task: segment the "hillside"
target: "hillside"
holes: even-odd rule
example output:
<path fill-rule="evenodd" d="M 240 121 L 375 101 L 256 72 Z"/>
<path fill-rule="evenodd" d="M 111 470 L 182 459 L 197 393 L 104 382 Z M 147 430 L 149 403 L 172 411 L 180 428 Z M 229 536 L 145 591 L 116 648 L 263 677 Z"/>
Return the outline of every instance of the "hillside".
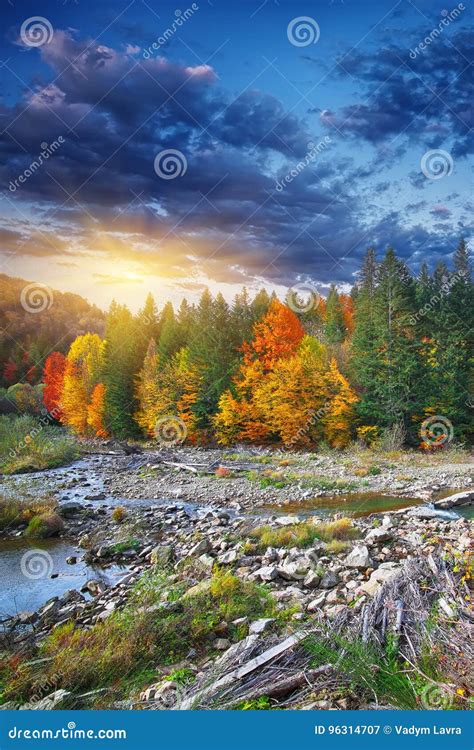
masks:
<path fill-rule="evenodd" d="M 41 284 L 0 274 L 0 386 L 7 387 L 13 383 L 26 380 L 35 383 L 39 381 L 44 359 L 51 350 L 67 351 L 71 343 L 78 335 L 88 332 L 103 333 L 105 316 L 103 312 L 77 294 L 59 292 Z"/>

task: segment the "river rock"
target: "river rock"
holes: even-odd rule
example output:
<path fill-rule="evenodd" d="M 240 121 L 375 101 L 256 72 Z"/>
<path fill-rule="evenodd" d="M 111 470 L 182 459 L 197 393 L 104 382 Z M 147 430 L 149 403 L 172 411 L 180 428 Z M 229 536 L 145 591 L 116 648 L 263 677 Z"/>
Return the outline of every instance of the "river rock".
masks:
<path fill-rule="evenodd" d="M 393 579 L 398 574 L 402 567 L 401 563 L 391 562 L 387 562 L 381 564 L 371 575 L 369 580 L 360 586 L 360 590 L 372 596 L 374 596 L 384 583 Z"/>
<path fill-rule="evenodd" d="M 286 526 L 298 524 L 300 523 L 300 518 L 297 516 L 281 516 L 276 519 L 276 524 L 280 526 Z"/>
<path fill-rule="evenodd" d="M 448 508 L 461 506 L 470 504 L 474 502 L 474 490 L 467 490 L 469 491 L 460 492 L 442 499 L 434 502 L 435 509 L 436 508 L 444 509 Z"/>
<path fill-rule="evenodd" d="M 198 556 L 209 552 L 212 548 L 210 543 L 207 538 L 201 540 L 194 545 L 189 552 L 189 556 Z"/>
<path fill-rule="evenodd" d="M 253 635 L 257 634 L 258 635 L 268 631 L 274 622 L 274 618 L 262 618 L 257 620 L 250 623 L 249 630 L 249 634 Z"/>
<path fill-rule="evenodd" d="M 366 534 L 365 539 L 366 543 L 373 545 L 379 544 L 388 541 L 392 540 L 392 535 L 388 528 L 382 526 L 371 530 Z"/>
<path fill-rule="evenodd" d="M 371 566 L 371 561 L 368 549 L 365 545 L 356 545 L 344 560 L 344 564 L 349 567 L 364 570 Z"/>
<path fill-rule="evenodd" d="M 264 566 L 255 571 L 253 575 L 256 579 L 259 579 L 265 582 L 268 582 L 274 580 L 278 577 L 278 568 L 275 566 L 268 565 L 270 566 Z"/>
<path fill-rule="evenodd" d="M 159 545 L 154 548 L 151 553 L 150 560 L 152 564 L 157 565 L 161 567 L 165 567 L 172 561 L 173 557 L 173 548 L 169 545 Z"/>

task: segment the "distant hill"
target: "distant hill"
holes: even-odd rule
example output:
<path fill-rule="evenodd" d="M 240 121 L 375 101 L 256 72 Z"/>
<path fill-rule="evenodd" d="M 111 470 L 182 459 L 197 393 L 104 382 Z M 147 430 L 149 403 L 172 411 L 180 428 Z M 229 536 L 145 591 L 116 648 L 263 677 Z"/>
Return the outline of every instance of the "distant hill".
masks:
<path fill-rule="evenodd" d="M 66 352 L 71 343 L 77 335 L 88 332 L 103 334 L 106 314 L 97 307 L 88 303 L 84 298 L 76 294 L 60 292 L 39 283 L 0 274 L 0 386 L 5 387 L 17 382 L 39 383 L 45 358 L 54 350 Z"/>

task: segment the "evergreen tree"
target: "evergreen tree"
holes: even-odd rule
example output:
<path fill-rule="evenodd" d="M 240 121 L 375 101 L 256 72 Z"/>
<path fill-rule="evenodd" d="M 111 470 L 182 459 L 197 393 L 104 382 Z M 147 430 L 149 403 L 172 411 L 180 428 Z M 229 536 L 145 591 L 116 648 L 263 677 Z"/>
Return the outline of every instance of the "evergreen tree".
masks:
<path fill-rule="evenodd" d="M 134 393 L 136 376 L 141 364 L 142 347 L 140 338 L 137 334 L 137 322 L 127 307 L 113 302 L 108 313 L 105 336 L 103 372 L 102 380 L 105 386 L 105 429 L 111 434 L 117 437 L 132 437 L 138 434 L 137 426 L 133 416 L 137 406 Z"/>
<path fill-rule="evenodd" d="M 339 344 L 343 342 L 347 334 L 343 307 L 337 289 L 332 283 L 326 303 L 325 338 L 327 344 Z"/>

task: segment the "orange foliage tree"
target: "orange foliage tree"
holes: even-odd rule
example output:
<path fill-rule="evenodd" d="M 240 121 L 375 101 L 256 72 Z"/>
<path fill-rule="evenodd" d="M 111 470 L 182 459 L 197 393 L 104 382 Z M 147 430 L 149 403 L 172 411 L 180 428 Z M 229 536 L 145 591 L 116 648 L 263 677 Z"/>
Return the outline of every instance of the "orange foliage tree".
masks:
<path fill-rule="evenodd" d="M 55 351 L 48 356 L 45 362 L 43 373 L 43 380 L 44 384 L 43 397 L 44 403 L 48 411 L 55 419 L 60 420 L 62 416 L 61 401 L 66 363 L 66 358 L 62 353 Z"/>
<path fill-rule="evenodd" d="M 234 381 L 234 393 L 228 390 L 223 393 L 219 402 L 219 410 L 213 421 L 218 441 L 225 444 L 238 440 L 249 441 L 260 441 L 265 439 L 271 431 L 261 407 L 261 400 L 255 398 L 256 391 L 263 381 L 274 369 L 279 361 L 291 357 L 297 350 L 304 336 L 304 330 L 297 316 L 286 306 L 274 299 L 263 319 L 253 326 L 253 338 L 250 344 L 246 342 L 242 348 L 244 356 L 239 373 Z"/>
<path fill-rule="evenodd" d="M 64 379 L 64 384 L 61 397 L 62 415 L 62 421 L 78 434 L 83 435 L 87 433 L 90 426 L 88 422 L 88 410 L 95 387 L 99 382 L 103 358 L 103 342 L 97 334 L 88 333 L 77 337 L 71 345 L 66 360 Z"/>
<path fill-rule="evenodd" d="M 93 390 L 90 403 L 87 408 L 87 424 L 92 430 L 95 435 L 103 438 L 108 437 L 108 433 L 105 427 L 105 387 L 103 383 L 98 383 Z"/>
<path fill-rule="evenodd" d="M 324 437 L 331 446 L 337 448 L 343 448 L 348 444 L 351 438 L 351 430 L 354 420 L 354 406 L 358 398 L 345 377 L 340 373 L 335 359 L 332 359 L 329 370 L 325 378 L 326 382 L 327 401 L 328 407 L 323 418 Z"/>

